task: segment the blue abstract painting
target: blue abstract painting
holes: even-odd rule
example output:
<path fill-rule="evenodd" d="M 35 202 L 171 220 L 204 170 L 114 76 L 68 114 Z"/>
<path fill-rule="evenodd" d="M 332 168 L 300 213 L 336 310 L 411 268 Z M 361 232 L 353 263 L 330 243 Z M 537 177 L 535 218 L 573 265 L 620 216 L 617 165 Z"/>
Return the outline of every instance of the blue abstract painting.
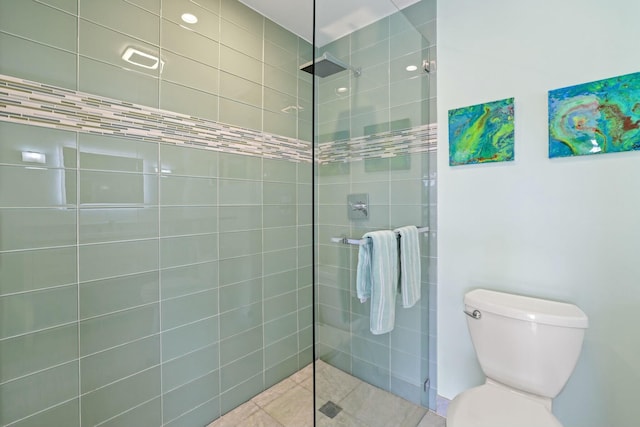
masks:
<path fill-rule="evenodd" d="M 640 150 L 640 73 L 634 73 L 550 91 L 548 95 L 549 116 L 549 158 L 598 154 L 636 150 Z"/>
<path fill-rule="evenodd" d="M 514 160 L 514 98 L 507 99 L 455 109 L 448 111 L 449 137 L 449 165 L 459 165 L 506 161 Z"/>

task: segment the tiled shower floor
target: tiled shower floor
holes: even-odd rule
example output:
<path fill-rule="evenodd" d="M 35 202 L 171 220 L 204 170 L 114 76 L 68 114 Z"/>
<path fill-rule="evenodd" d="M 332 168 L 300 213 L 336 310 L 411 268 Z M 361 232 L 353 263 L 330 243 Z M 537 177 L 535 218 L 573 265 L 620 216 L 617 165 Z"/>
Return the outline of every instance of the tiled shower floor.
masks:
<path fill-rule="evenodd" d="M 318 411 L 329 401 L 342 409 L 332 418 L 319 411 L 317 412 L 317 426 L 324 427 L 342 426 L 347 427 L 445 427 L 445 420 L 423 408 L 353 377 L 321 361 L 316 361 L 316 406 Z M 313 387 L 312 364 L 289 377 L 212 423 L 207 427 L 313 427 L 312 400 Z"/>

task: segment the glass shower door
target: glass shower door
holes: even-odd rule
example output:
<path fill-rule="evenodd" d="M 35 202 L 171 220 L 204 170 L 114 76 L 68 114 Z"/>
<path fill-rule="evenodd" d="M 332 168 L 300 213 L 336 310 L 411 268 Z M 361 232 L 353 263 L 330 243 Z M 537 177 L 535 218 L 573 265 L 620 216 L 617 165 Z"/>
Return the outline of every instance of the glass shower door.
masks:
<path fill-rule="evenodd" d="M 417 425 L 430 406 L 429 365 L 435 366 L 434 356 L 429 351 L 429 313 L 433 311 L 429 296 L 430 216 L 431 164 L 435 164 L 435 133 L 431 131 L 429 108 L 430 89 L 429 56 L 430 52 L 429 31 L 435 31 L 435 2 L 419 1 L 401 9 L 389 1 L 374 9 L 370 2 L 361 2 L 349 10 L 342 10 L 339 17 L 320 2 L 316 6 L 315 61 L 313 65 L 315 96 L 315 250 L 316 254 L 315 337 L 316 425 Z M 400 295 L 396 297 L 394 326 L 389 333 L 372 334 L 370 299 L 362 303 L 356 293 L 359 241 L 364 233 L 376 230 L 392 230 L 408 224 L 426 229 L 419 233 L 421 298 L 412 308 L 403 308 Z"/>

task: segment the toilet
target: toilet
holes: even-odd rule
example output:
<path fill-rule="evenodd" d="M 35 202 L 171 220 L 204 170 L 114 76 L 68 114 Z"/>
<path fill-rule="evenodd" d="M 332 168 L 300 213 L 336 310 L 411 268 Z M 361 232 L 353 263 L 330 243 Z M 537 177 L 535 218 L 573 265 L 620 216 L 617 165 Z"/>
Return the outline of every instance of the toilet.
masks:
<path fill-rule="evenodd" d="M 581 351 L 584 334 L 588 326 L 588 318 L 580 308 L 571 304 L 476 288 L 464 296 L 465 313 L 469 330 L 479 363 L 486 377 L 485 384 L 465 391 L 455 397 L 448 407 L 446 427 L 563 427 L 551 411 L 552 401 L 562 390 L 574 369 Z"/>

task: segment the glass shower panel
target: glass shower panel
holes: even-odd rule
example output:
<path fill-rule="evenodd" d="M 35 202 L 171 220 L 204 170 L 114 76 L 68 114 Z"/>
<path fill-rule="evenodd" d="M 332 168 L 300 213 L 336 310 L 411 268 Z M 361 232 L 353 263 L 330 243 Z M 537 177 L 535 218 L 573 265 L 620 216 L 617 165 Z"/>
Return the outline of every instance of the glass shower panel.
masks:
<path fill-rule="evenodd" d="M 315 116 L 316 212 L 316 382 L 316 421 L 322 425 L 417 425 L 430 405 L 429 342 L 430 285 L 429 280 L 429 232 L 418 236 L 421 255 L 421 298 L 412 308 L 404 308 L 398 295 L 395 304 L 395 323 L 390 333 L 373 334 L 370 329 L 370 301 L 361 302 L 355 293 L 359 245 L 337 242 L 338 238 L 360 239 L 365 232 L 394 229 L 403 226 L 430 227 L 430 176 L 431 152 L 435 147 L 431 132 L 429 108 L 430 88 L 429 31 L 435 30 L 435 1 L 404 2 L 401 8 L 389 0 L 375 9 L 370 2 L 355 2 L 353 10 L 341 10 L 339 17 L 318 2 L 316 6 Z M 366 215 L 350 215 L 349 195 L 368 204 Z"/>

